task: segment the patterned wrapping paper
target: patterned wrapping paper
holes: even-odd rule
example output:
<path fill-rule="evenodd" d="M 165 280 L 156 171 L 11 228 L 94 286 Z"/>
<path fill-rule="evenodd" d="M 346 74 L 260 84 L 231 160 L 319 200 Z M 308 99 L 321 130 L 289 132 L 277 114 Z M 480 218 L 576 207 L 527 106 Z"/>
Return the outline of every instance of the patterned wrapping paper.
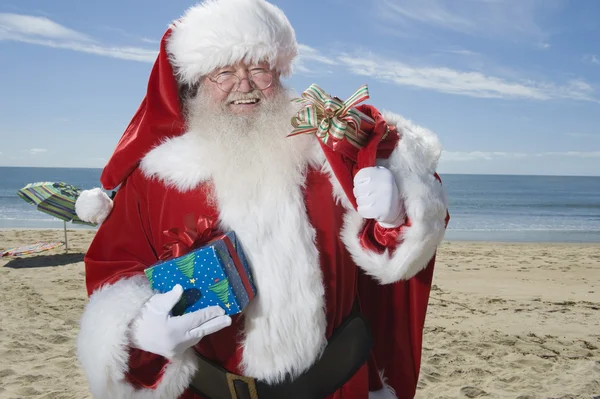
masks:
<path fill-rule="evenodd" d="M 287 137 L 309 134 L 316 136 L 333 173 L 341 185 L 349 201 L 356 210 L 358 206 L 353 191 L 353 179 L 356 173 L 362 168 L 376 166 L 376 158 L 388 158 L 393 151 L 399 139 L 399 134 L 395 126 L 388 125 L 383 116 L 374 106 L 360 103 L 370 98 L 367 85 L 360 86 L 348 99 L 344 101 L 329 94 L 316 84 L 312 84 L 302 93 L 301 97 L 293 100 L 301 105 L 300 110 L 291 118 L 292 131 Z"/>
<path fill-rule="evenodd" d="M 211 306 L 221 306 L 229 316 L 241 313 L 256 294 L 256 290 L 247 260 L 236 237 L 234 232 L 229 232 L 182 256 L 167 260 L 146 269 L 145 273 L 152 287 L 156 291 L 163 293 L 171 290 L 175 285 L 180 284 L 184 290 L 182 297 L 173 310 L 173 315 L 180 315 Z"/>

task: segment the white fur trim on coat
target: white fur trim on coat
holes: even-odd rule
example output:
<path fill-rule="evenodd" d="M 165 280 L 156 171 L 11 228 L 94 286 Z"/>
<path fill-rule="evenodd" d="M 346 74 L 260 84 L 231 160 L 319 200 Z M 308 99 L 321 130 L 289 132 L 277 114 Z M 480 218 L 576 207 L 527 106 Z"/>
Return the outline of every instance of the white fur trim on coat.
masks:
<path fill-rule="evenodd" d="M 142 159 L 140 163 L 140 168 L 145 176 L 150 179 L 156 178 L 162 181 L 165 186 L 174 188 L 178 191 L 183 192 L 189 191 L 210 178 L 210 174 L 207 164 L 206 157 L 210 154 L 206 154 L 201 138 L 194 134 L 189 132 L 180 136 L 167 139 L 147 153 Z"/>
<path fill-rule="evenodd" d="M 95 399 L 144 399 L 177 398 L 184 392 L 196 370 L 196 356 L 190 348 L 181 357 L 175 358 L 168 364 L 156 389 L 136 389 L 124 378 L 128 368 L 129 351 L 128 338 L 129 325 L 152 294 L 147 280 L 142 275 L 119 281 L 112 285 L 105 285 L 92 294 L 81 319 L 80 331 L 77 338 L 77 357 L 87 377 L 90 391 Z"/>
<path fill-rule="evenodd" d="M 258 294 L 245 310 L 243 331 L 241 338 L 242 353 L 241 368 L 244 374 L 269 383 L 281 382 L 288 376 L 296 377 L 310 367 L 319 356 L 326 344 L 326 323 L 324 289 L 318 251 L 314 241 L 316 233 L 308 218 L 302 191 L 305 177 L 304 168 L 294 168 L 287 173 L 280 173 L 277 168 L 264 167 L 252 172 L 252 184 L 247 180 L 248 176 L 225 171 L 227 161 L 218 153 L 198 133 L 188 132 L 181 136 L 169 139 L 150 151 L 143 159 L 140 165 L 143 175 L 150 179 L 157 179 L 167 186 L 183 192 L 193 189 L 206 180 L 210 180 L 216 194 L 219 213 L 219 221 L 221 229 L 235 231 L 242 245 L 251 267 Z M 304 163 L 309 163 L 316 147 L 312 137 L 304 136 L 289 142 L 296 151 L 292 154 L 274 153 L 270 162 L 284 166 L 290 156 L 300 157 Z"/>
<path fill-rule="evenodd" d="M 299 170 L 283 175 L 274 168 L 252 170 L 252 185 L 248 179 L 248 171 L 238 174 L 228 169 L 228 163 L 200 134 L 189 132 L 181 136 L 166 140 L 147 154 L 139 166 L 148 179 L 156 179 L 182 192 L 192 190 L 205 180 L 211 180 L 216 191 L 221 228 L 236 231 L 251 265 L 259 293 L 246 310 L 244 319 L 242 368 L 245 374 L 269 382 L 279 382 L 286 374 L 297 375 L 310 366 L 325 345 L 324 290 L 317 249 L 314 242 L 315 232 L 308 219 L 301 190 L 304 183 L 303 171 Z M 358 265 L 384 283 L 410 278 L 428 264 L 444 234 L 446 208 L 444 194 L 434 175 L 440 147 L 433 134 L 399 119 L 397 123 L 388 115 L 388 122 L 398 124 L 402 138 L 387 165 L 396 177 L 412 227 L 408 228 L 393 257 L 386 253 L 381 255 L 367 252 L 359 245 L 358 233 L 365 221 L 350 206 L 338 181 L 331 175 L 335 196 L 348 208 L 342 239 Z M 298 153 L 303 153 L 307 164 L 320 165 L 331 174 L 331 170 L 312 136 L 297 136 L 293 143 Z M 285 165 L 287 156 L 276 152 L 270 162 L 276 165 Z M 290 287 L 289 281 L 297 282 Z"/>
<path fill-rule="evenodd" d="M 359 242 L 359 233 L 365 221 L 351 208 L 345 217 L 345 223 L 342 234 L 342 239 L 358 265 L 382 284 L 387 284 L 409 279 L 425 268 L 434 255 L 445 234 L 445 220 L 447 213 L 447 200 L 441 184 L 434 176 L 441 153 L 441 146 L 436 136 L 424 128 L 415 125 L 398 115 L 390 113 L 382 113 L 389 125 L 396 125 L 401 136 L 400 141 L 388 160 L 378 160 L 378 165 L 386 167 L 392 171 L 399 189 L 405 212 L 411 223 L 399 238 L 398 246 L 392 256 L 386 250 L 382 255 L 364 249 Z"/>
<path fill-rule="evenodd" d="M 110 213 L 113 206 L 113 202 L 108 195 L 99 188 L 95 188 L 88 190 L 83 190 L 78 197 L 75 204 L 75 210 L 78 217 L 85 222 L 98 223 L 98 224 L 103 223 Z"/>
<path fill-rule="evenodd" d="M 207 0 L 202 3 L 191 7 L 180 20 L 173 22 L 172 33 L 166 46 L 175 72 L 181 83 L 191 84 L 196 82 L 200 77 L 216 69 L 242 61 L 251 62 L 266 61 L 284 76 L 290 75 L 292 62 L 298 52 L 295 33 L 288 20 L 279 8 L 263 0 Z"/>

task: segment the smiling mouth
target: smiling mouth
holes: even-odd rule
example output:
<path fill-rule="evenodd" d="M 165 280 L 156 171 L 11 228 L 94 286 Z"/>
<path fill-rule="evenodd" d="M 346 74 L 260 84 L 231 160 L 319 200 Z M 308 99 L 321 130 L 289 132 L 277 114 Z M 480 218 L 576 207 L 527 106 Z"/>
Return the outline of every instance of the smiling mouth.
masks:
<path fill-rule="evenodd" d="M 235 105 L 251 105 L 256 104 L 260 102 L 260 99 L 256 98 L 252 98 L 254 99 L 243 99 L 231 101 L 230 104 Z"/>

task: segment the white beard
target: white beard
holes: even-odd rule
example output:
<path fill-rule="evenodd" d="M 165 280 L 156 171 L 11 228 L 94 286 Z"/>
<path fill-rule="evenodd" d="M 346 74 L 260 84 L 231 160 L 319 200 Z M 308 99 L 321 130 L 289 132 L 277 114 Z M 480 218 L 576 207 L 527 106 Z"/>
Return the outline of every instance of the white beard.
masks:
<path fill-rule="evenodd" d="M 194 134 L 205 155 L 202 161 L 210 166 L 210 179 L 214 189 L 213 198 L 218 208 L 220 226 L 224 231 L 233 230 L 239 238 L 250 264 L 257 289 L 257 295 L 244 311 L 243 348 L 241 367 L 245 374 L 271 383 L 281 381 L 288 375 L 297 376 L 313 363 L 325 345 L 325 317 L 324 290 L 318 252 L 314 243 L 316 233 L 307 216 L 302 189 L 305 182 L 308 164 L 320 150 L 314 138 L 309 135 L 286 138 L 292 129 L 290 121 L 298 107 L 292 104 L 284 91 L 274 99 L 263 102 L 258 113 L 249 119 L 211 110 L 201 95 L 190 103 L 188 134 Z"/>
<path fill-rule="evenodd" d="M 208 104 L 207 96 L 200 91 L 196 97 L 189 102 L 188 111 L 188 125 L 190 133 L 197 134 L 208 154 L 215 154 L 211 158 L 212 181 L 220 197 L 243 196 L 253 195 L 252 191 L 262 189 L 263 184 L 270 188 L 278 188 L 285 191 L 291 188 L 289 184 L 300 184 L 299 178 L 303 177 L 307 162 L 311 149 L 311 141 L 309 137 L 286 137 L 292 130 L 290 120 L 299 107 L 291 103 L 291 97 L 285 89 L 281 89 L 275 97 L 267 100 L 263 98 L 259 110 L 249 115 L 238 115 L 227 112 Z"/>

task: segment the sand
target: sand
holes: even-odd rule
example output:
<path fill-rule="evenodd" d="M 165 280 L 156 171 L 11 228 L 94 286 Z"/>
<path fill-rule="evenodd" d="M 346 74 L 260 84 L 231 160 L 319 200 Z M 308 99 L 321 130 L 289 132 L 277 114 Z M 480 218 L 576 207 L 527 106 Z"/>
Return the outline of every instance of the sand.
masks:
<path fill-rule="evenodd" d="M 600 245 L 560 244 L 516 244 L 445 242 L 440 249 L 424 339 L 423 365 L 417 398 L 600 398 Z M 93 231 L 71 230 L 69 234 L 69 253 L 62 248 L 20 258 L 0 258 L 0 399 L 17 398 L 90 398 L 84 376 L 75 358 L 75 342 L 79 318 L 86 302 L 84 279 L 83 255 L 93 236 Z M 61 241 L 61 230 L 0 230 L 0 249 L 31 243 L 39 240 Z"/>
<path fill-rule="evenodd" d="M 550 244 L 500 244 L 451 242 L 441 246 L 435 275 L 424 339 L 423 364 L 417 398 L 556 398 L 600 398 L 600 245 Z"/>

